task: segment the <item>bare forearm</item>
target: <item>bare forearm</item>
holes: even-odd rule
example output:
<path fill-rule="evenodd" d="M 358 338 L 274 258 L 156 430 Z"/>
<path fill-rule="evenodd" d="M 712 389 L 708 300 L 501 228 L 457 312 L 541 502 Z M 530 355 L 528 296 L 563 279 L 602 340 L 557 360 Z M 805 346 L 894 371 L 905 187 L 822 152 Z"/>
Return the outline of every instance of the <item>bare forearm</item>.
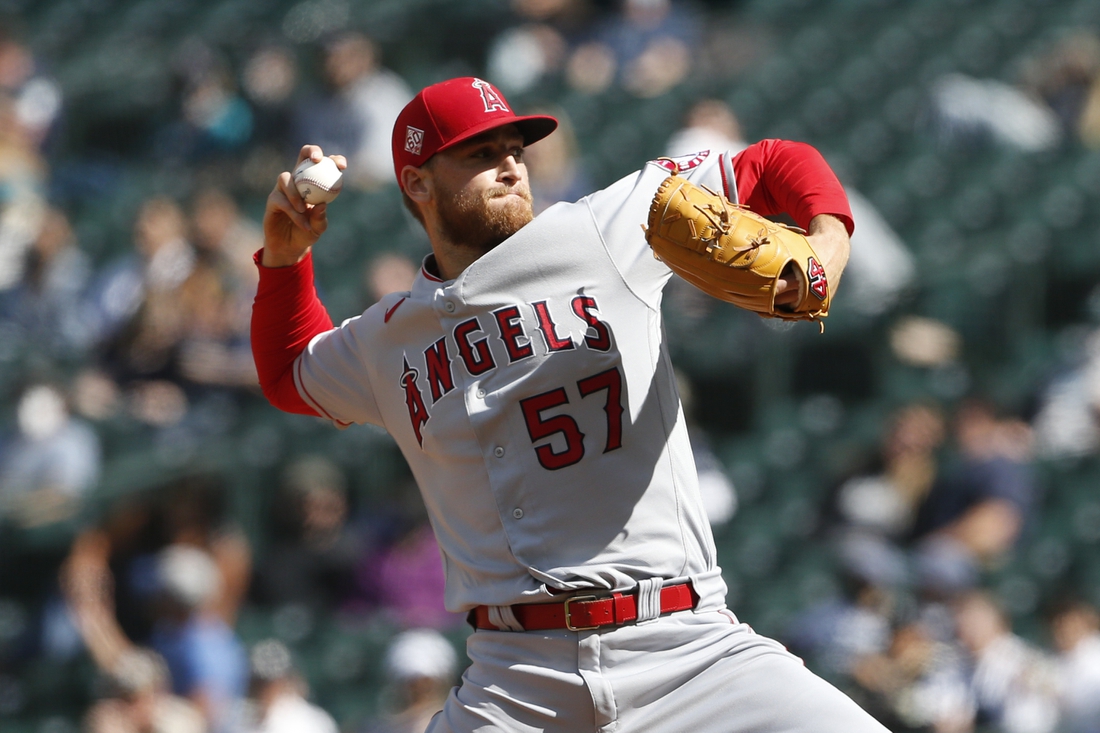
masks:
<path fill-rule="evenodd" d="M 846 226 L 840 218 L 829 214 L 819 214 L 811 220 L 808 230 L 808 240 L 824 269 L 830 286 L 835 292 L 850 255 L 850 240 Z"/>

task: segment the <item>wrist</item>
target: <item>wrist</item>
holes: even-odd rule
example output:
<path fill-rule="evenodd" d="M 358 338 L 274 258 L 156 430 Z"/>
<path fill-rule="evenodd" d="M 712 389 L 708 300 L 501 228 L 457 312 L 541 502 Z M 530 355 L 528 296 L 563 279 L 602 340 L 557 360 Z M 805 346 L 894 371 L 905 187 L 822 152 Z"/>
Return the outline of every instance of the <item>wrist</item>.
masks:
<path fill-rule="evenodd" d="M 278 268 L 294 266 L 304 260 L 311 253 L 311 246 L 299 251 L 288 251 L 281 248 L 274 248 L 265 243 L 260 256 L 260 263 L 263 267 L 270 268 Z"/>

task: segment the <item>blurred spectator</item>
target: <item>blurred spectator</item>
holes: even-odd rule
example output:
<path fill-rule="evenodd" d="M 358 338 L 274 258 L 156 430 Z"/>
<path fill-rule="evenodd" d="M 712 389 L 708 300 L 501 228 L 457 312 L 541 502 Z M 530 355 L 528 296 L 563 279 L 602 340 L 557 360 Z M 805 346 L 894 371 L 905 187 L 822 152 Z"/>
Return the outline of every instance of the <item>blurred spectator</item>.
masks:
<path fill-rule="evenodd" d="M 1040 394 L 1038 411 L 1033 421 L 1038 455 L 1045 458 L 1078 457 L 1095 453 L 1100 447 L 1100 331 L 1094 331 L 1082 340 L 1080 352 L 1072 364 L 1048 383 Z"/>
<path fill-rule="evenodd" d="M 214 267 L 230 285 L 230 289 L 236 300 L 252 302 L 258 278 L 252 256 L 263 246 L 263 234 L 260 225 L 243 215 L 233 197 L 224 190 L 213 186 L 204 186 L 192 203 L 192 217 L 194 241 L 200 261 L 204 261 Z M 243 306 L 235 302 L 234 307 L 238 310 Z M 235 317 L 240 317 L 239 313 L 234 313 Z"/>
<path fill-rule="evenodd" d="M 32 144 L 39 148 L 45 144 L 56 126 L 63 106 L 62 90 L 55 80 L 44 74 L 28 47 L 0 28 L 0 94 L 14 102 L 14 121 Z"/>
<path fill-rule="evenodd" d="M 597 95 L 606 92 L 612 85 L 615 79 L 617 69 L 615 56 L 606 44 L 596 41 L 581 43 L 570 55 L 566 65 L 566 79 L 569 86 L 576 90 L 589 95 Z"/>
<path fill-rule="evenodd" d="M 298 66 L 293 51 L 286 47 L 272 45 L 259 47 L 249 58 L 245 64 L 241 75 L 243 92 L 253 106 L 255 122 L 254 143 L 269 146 L 281 155 L 294 150 L 294 142 L 291 137 L 293 118 L 293 95 L 298 83 Z"/>
<path fill-rule="evenodd" d="M 339 36 L 325 47 L 324 71 L 329 93 L 323 97 L 304 100 L 299 104 L 296 125 L 298 142 L 319 144 L 325 151 L 347 155 L 349 165 L 345 178 L 362 187 L 372 187 L 394 183 L 391 141 L 393 124 L 404 105 L 413 97 L 412 91 L 398 75 L 380 65 L 377 46 L 365 35 L 352 32 Z"/>
<path fill-rule="evenodd" d="M 359 587 L 389 621 L 405 628 L 425 627 L 442 629 L 458 627 L 464 620 L 464 615 L 447 611 L 445 607 L 445 578 L 441 554 L 416 485 L 404 484 L 396 487 L 397 494 L 386 511 L 375 509 L 368 521 L 374 521 L 370 536 L 371 545 L 357 564 L 357 581 Z"/>
<path fill-rule="evenodd" d="M 843 483 L 837 491 L 834 503 L 838 547 L 842 560 L 850 572 L 876 585 L 887 587 L 907 584 L 909 575 L 904 550 L 905 540 L 913 529 L 919 509 L 932 487 L 938 472 L 937 451 L 945 437 L 944 418 L 934 406 L 917 403 L 902 407 L 892 415 L 878 456 L 873 465 Z"/>
<path fill-rule="evenodd" d="M 127 392 L 129 411 L 141 421 L 158 426 L 176 425 L 188 414 L 189 402 L 181 383 L 250 386 L 255 383 L 254 366 L 248 353 L 245 305 L 254 286 L 241 262 L 243 250 L 255 243 L 254 232 L 226 195 L 212 192 L 197 198 L 196 224 L 203 248 L 197 252 L 189 240 L 189 226 L 178 204 L 167 198 L 152 198 L 143 204 L 134 225 L 135 252 L 108 266 L 91 287 L 88 310 L 105 371 Z M 229 245 L 228 237 L 240 237 Z"/>
<path fill-rule="evenodd" d="M 946 367 L 957 363 L 962 348 L 962 338 L 957 331 L 941 321 L 918 316 L 905 316 L 892 325 L 889 338 L 892 353 L 901 363 L 923 368 L 938 367 Z"/>
<path fill-rule="evenodd" d="M 207 730 L 206 720 L 194 705 L 170 692 L 171 680 L 165 659 L 152 650 L 137 646 L 128 639 L 118 624 L 107 578 L 97 574 L 63 574 L 62 580 L 71 616 L 97 669 L 108 680 L 108 695 L 90 707 L 85 718 L 85 729 L 90 733 L 203 733 Z"/>
<path fill-rule="evenodd" d="M 250 139 L 252 130 L 252 115 L 247 103 L 240 97 L 227 70 L 219 67 L 195 79 L 186 91 L 183 104 L 184 118 L 198 134 L 195 146 L 196 152 L 214 152 L 240 148 Z"/>
<path fill-rule="evenodd" d="M 171 693 L 168 669 L 162 657 L 150 650 L 137 648 L 127 644 L 125 650 L 119 653 L 115 662 L 107 667 L 100 662 L 101 669 L 105 671 L 110 685 L 110 695 L 92 705 L 85 717 L 84 730 L 88 733 L 205 733 L 207 729 L 206 721 L 196 707 L 185 699 Z"/>
<path fill-rule="evenodd" d="M 150 580 L 154 598 L 154 615 L 149 644 L 166 666 L 172 691 L 196 707 L 213 733 L 230 730 L 236 702 L 243 697 L 247 669 L 243 651 L 218 608 L 221 595 L 221 576 L 213 557 L 193 545 L 171 544 L 155 554 Z M 111 575 L 104 565 L 98 565 L 85 549 L 84 554 L 73 558 L 63 572 L 63 586 L 70 609 L 90 654 L 102 670 L 117 677 L 134 655 L 136 648 L 119 623 L 111 592 Z M 162 679 L 153 674 L 153 679 L 145 680 L 146 702 L 153 702 L 161 692 Z M 83 540 L 86 544 L 95 541 L 90 537 Z"/>
<path fill-rule="evenodd" d="M 180 288 L 180 306 L 189 316 L 180 344 L 180 374 L 193 383 L 230 386 L 252 386 L 258 383 L 249 345 L 249 328 L 252 304 L 258 279 L 252 255 L 262 247 L 263 239 L 259 226 L 242 215 L 232 197 L 219 188 L 205 187 L 193 202 L 193 230 L 197 254 L 196 267 Z"/>
<path fill-rule="evenodd" d="M 1023 71 L 1023 87 L 1037 97 L 1044 101 L 1057 117 L 1066 136 L 1072 138 L 1082 131 L 1083 116 L 1100 76 L 1100 37 L 1092 30 L 1077 29 L 1057 40 L 1049 50 L 1029 60 Z"/>
<path fill-rule="evenodd" d="M 78 372 L 73 379 L 71 390 L 71 400 L 75 413 L 85 418 L 95 421 L 102 421 L 117 414 L 121 401 L 121 393 L 116 383 L 102 371 L 94 367 L 87 367 Z"/>
<path fill-rule="evenodd" d="M 177 300 L 178 291 L 195 268 L 196 253 L 188 239 L 186 219 L 178 205 L 169 198 L 150 198 L 142 204 L 134 223 L 134 251 L 108 266 L 97 278 L 91 289 L 89 303 L 96 341 L 109 347 L 108 361 L 117 378 L 160 375 L 167 371 L 172 351 L 186 324 Z"/>
<path fill-rule="evenodd" d="M 101 460 L 99 438 L 88 425 L 70 416 L 64 395 L 55 385 L 35 382 L 22 392 L 17 409 L 18 435 L 3 445 L 0 451 L 0 514 L 24 526 L 38 526 L 71 518 L 80 508 L 82 496 L 98 481 Z"/>
<path fill-rule="evenodd" d="M 6 291 L 17 285 L 23 275 L 28 251 L 40 232 L 46 212 L 45 192 L 47 181 L 47 168 L 34 143 L 31 131 L 20 121 L 17 102 L 0 93 L 0 292 Z M 0 57 L 0 74 L 3 61 Z M 0 42 L 0 54 L 4 45 Z"/>
<path fill-rule="evenodd" d="M 267 640 L 254 645 L 250 654 L 251 679 L 249 696 L 254 708 L 253 723 L 242 728 L 248 733 L 337 733 L 338 729 L 335 722 L 327 712 L 307 701 L 308 687 L 294 667 L 289 650 L 279 641 Z"/>
<path fill-rule="evenodd" d="M 853 660 L 850 674 L 858 686 L 857 700 L 892 732 L 959 733 L 970 730 L 974 714 L 968 671 L 962 652 L 955 644 L 940 637 L 926 619 L 917 619 L 901 625 L 893 634 L 887 649 L 883 652 L 864 655 Z"/>
<path fill-rule="evenodd" d="M 394 540 L 360 564 L 359 576 L 361 585 L 371 588 L 383 614 L 392 621 L 404 627 L 455 628 L 463 622 L 463 615 L 446 611 L 444 604 L 444 590 L 445 580 L 439 549 L 430 525 L 425 520 L 399 531 Z"/>
<path fill-rule="evenodd" d="M 990 79 L 977 79 L 956 73 L 939 77 L 931 87 L 932 130 L 943 145 L 971 146 L 994 142 L 1028 152 L 1036 152 L 1055 148 L 1061 143 L 1062 135 L 1058 117 L 1049 108 L 1018 89 L 1001 81 Z"/>
<path fill-rule="evenodd" d="M 240 150 L 251 140 L 253 129 L 252 109 L 239 93 L 227 61 L 217 52 L 200 42 L 189 41 L 184 43 L 176 55 L 173 66 L 181 88 L 179 118 L 160 131 L 156 146 L 161 155 L 189 162 L 205 158 L 211 158 Z"/>
<path fill-rule="evenodd" d="M 846 574 L 844 578 L 847 587 L 844 594 L 810 606 L 797 615 L 789 626 L 784 638 L 794 652 L 808 659 L 813 666 L 827 674 L 852 675 L 858 663 L 870 657 L 886 654 L 891 641 L 891 623 L 895 610 L 896 599 L 889 589 L 877 587 L 851 574 Z"/>
<path fill-rule="evenodd" d="M 251 552 L 241 530 L 226 518 L 224 489 L 212 479 L 195 477 L 157 488 L 146 495 L 130 495 L 110 508 L 96 524 L 85 529 L 76 537 L 63 569 L 67 601 L 77 606 L 84 598 L 83 593 L 96 593 L 101 586 L 109 590 L 112 609 L 125 635 L 137 643 L 147 644 L 151 635 L 158 582 L 158 556 L 163 548 L 176 544 L 185 544 L 204 549 L 214 559 L 218 569 L 218 594 L 208 605 L 208 609 L 232 625 L 245 595 L 251 571 Z"/>
<path fill-rule="evenodd" d="M 88 257 L 79 248 L 67 216 L 59 209 L 50 207 L 45 214 L 42 226 L 28 252 L 27 263 L 20 282 L 1 303 L 0 316 L 18 326 L 31 348 L 41 349 L 56 357 L 70 357 L 79 354 L 87 345 L 87 326 L 80 300 L 91 276 L 91 264 Z"/>
<path fill-rule="evenodd" d="M 231 730 L 234 706 L 245 694 L 247 664 L 244 651 L 231 628 L 215 610 L 222 580 L 214 559 L 207 553 L 193 546 L 174 544 L 162 550 L 157 557 L 158 602 L 157 617 L 149 645 L 164 657 L 171 674 L 173 691 L 194 703 L 204 715 L 214 733 Z"/>
<path fill-rule="evenodd" d="M 1096 75 L 1082 110 L 1079 125 L 1079 133 L 1082 143 L 1093 150 L 1100 148 L 1100 75 Z"/>
<path fill-rule="evenodd" d="M 1094 607 L 1082 601 L 1072 601 L 1061 604 L 1051 619 L 1052 636 L 1057 653 L 1060 699 L 1062 714 L 1062 729 L 1068 733 L 1095 733 L 1100 730 L 1100 617 Z"/>
<path fill-rule="evenodd" d="M 339 607 L 353 595 L 355 587 L 355 566 L 363 550 L 358 537 L 349 527 L 346 479 L 339 467 L 323 456 L 313 455 L 297 459 L 289 465 L 284 475 L 284 487 L 281 498 L 274 505 L 274 539 L 257 570 L 257 597 L 264 603 L 276 606 L 299 605 L 321 612 Z"/>
<path fill-rule="evenodd" d="M 604 92 L 613 79 L 624 89 L 636 96 L 644 98 L 658 97 L 681 83 L 691 69 L 692 56 L 690 50 L 697 46 L 699 31 L 695 19 L 683 6 L 674 4 L 671 0 L 621 0 L 620 11 L 608 21 L 593 41 L 578 47 L 568 62 L 567 77 L 573 88 L 590 93 Z"/>
<path fill-rule="evenodd" d="M 728 104 L 718 99 L 704 99 L 695 103 L 685 116 L 682 127 L 671 136 L 665 147 L 665 156 L 674 158 L 707 150 L 717 153 L 728 151 L 735 154 L 749 145 L 743 139 L 740 122 Z"/>
<path fill-rule="evenodd" d="M 970 400 L 958 409 L 954 423 L 954 437 L 959 457 L 940 474 L 920 508 L 914 530 L 918 543 L 915 560 L 917 580 L 924 588 L 934 593 L 951 593 L 974 586 L 982 568 L 1002 557 L 1020 537 L 1034 504 L 1035 484 L 1031 466 L 1031 429 L 1020 420 L 998 418 L 990 405 Z"/>
<path fill-rule="evenodd" d="M 516 17 L 507 29 L 494 39 L 489 49 L 487 64 L 488 78 L 507 92 L 523 92 L 535 86 L 544 79 L 557 76 L 563 68 L 570 47 L 580 41 L 590 26 L 591 7 L 587 0 L 512 0 L 511 7 Z"/>
<path fill-rule="evenodd" d="M 525 149 L 525 161 L 528 167 L 531 191 L 534 201 L 534 210 L 537 215 L 557 202 L 574 202 L 591 192 L 592 187 L 579 156 L 579 147 L 571 121 L 563 110 L 534 109 L 530 114 L 553 114 L 560 122 L 554 135 L 549 136 Z"/>
<path fill-rule="evenodd" d="M 415 629 L 403 632 L 396 637 L 387 650 L 384 662 L 390 711 L 379 720 L 367 727 L 367 733 L 420 733 L 425 730 L 434 715 L 441 710 L 451 689 L 454 685 L 457 669 L 457 655 L 448 641 L 437 632 L 424 629 Z"/>
<path fill-rule="evenodd" d="M 852 253 L 845 271 L 845 305 L 866 316 L 877 316 L 887 311 L 896 304 L 909 287 L 916 284 L 917 271 L 915 260 L 904 242 L 870 201 L 852 186 L 846 186 L 846 192 L 857 228 L 851 237 Z"/>
<path fill-rule="evenodd" d="M 975 711 L 975 723 L 991 724 L 998 733 L 1053 733 L 1058 727 L 1057 679 L 1053 660 L 1044 653 L 1013 634 L 1005 614 L 987 594 L 972 591 L 960 598 L 954 608 L 957 636 L 964 649 L 969 653 L 973 665 L 970 681 Z"/>
<path fill-rule="evenodd" d="M 876 316 L 891 308 L 916 277 L 915 262 L 905 243 L 870 202 L 849 185 L 846 189 L 856 226 L 852 239 L 851 255 L 845 273 L 844 295 L 846 306 L 868 316 Z M 665 156 L 674 158 L 709 150 L 715 155 L 727 151 L 734 155 L 749 145 L 743 138 L 740 123 L 730 105 L 718 99 L 703 99 L 692 106 L 685 117 L 683 126 L 671 136 L 665 147 Z"/>

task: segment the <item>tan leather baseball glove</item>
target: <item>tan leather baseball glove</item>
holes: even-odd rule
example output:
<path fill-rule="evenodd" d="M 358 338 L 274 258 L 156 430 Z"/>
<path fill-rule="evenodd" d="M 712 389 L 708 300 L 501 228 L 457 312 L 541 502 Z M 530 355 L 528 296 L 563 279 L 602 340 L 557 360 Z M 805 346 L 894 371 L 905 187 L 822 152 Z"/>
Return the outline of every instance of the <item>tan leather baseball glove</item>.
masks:
<path fill-rule="evenodd" d="M 660 185 L 651 205 L 645 236 L 655 255 L 680 276 L 708 294 L 764 316 L 792 320 L 819 320 L 828 316 L 831 294 L 824 268 L 802 232 L 766 219 L 708 189 L 698 187 L 679 175 L 671 175 Z M 798 302 L 776 307 L 775 300 L 778 280 L 789 263 L 800 272 Z"/>

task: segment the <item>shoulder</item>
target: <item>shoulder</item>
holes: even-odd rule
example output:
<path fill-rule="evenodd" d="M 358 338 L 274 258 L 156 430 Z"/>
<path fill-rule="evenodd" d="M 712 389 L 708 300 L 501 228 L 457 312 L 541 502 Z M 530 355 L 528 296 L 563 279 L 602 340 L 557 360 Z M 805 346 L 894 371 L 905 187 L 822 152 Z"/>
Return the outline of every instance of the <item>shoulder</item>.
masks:
<path fill-rule="evenodd" d="M 407 315 L 410 309 L 408 303 L 413 294 L 407 290 L 388 294 L 384 296 L 364 311 L 362 315 L 358 317 L 359 327 L 367 329 L 376 329 L 390 324 Z"/>

